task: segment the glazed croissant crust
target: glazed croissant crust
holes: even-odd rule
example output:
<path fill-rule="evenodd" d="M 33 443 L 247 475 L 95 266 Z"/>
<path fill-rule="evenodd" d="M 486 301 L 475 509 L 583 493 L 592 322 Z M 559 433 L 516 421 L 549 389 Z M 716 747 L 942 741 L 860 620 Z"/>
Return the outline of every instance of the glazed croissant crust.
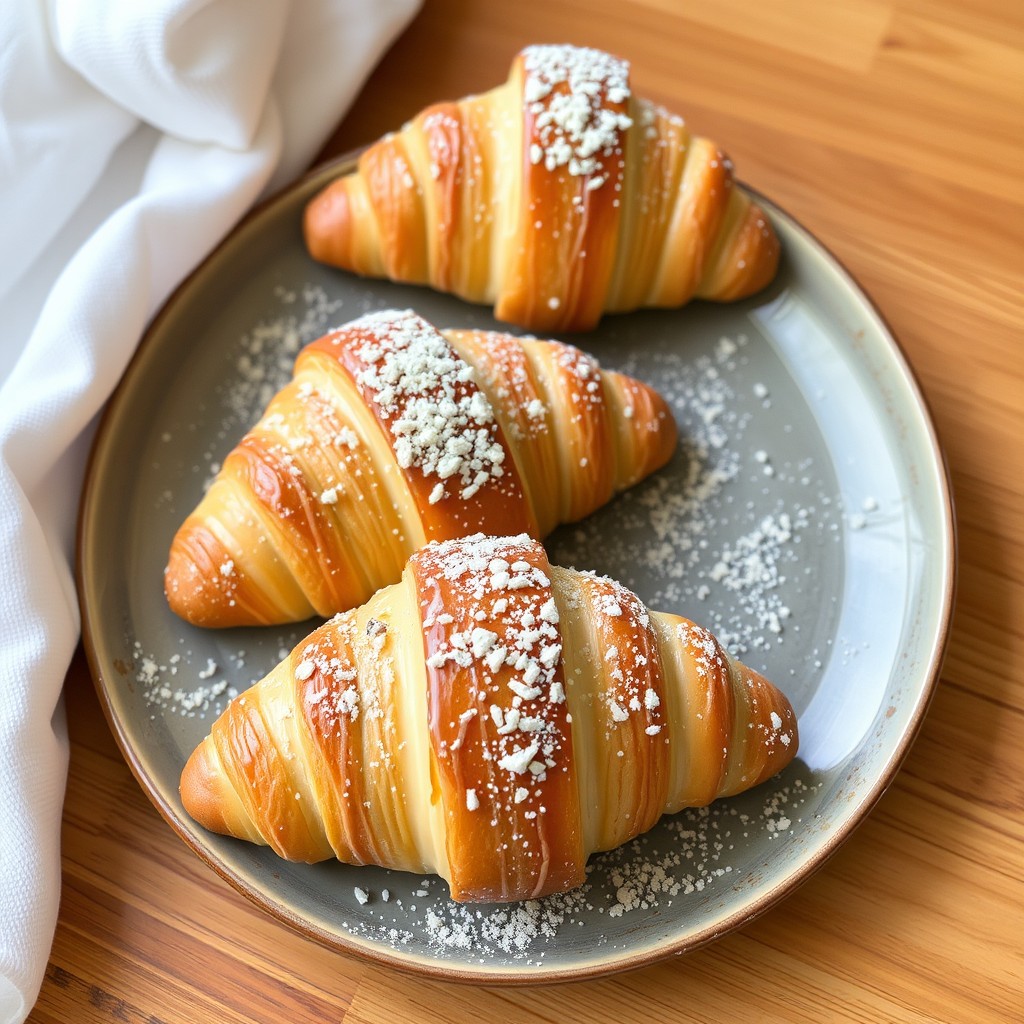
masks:
<path fill-rule="evenodd" d="M 282 858 L 313 862 L 327 859 L 442 875 L 458 901 L 513 901 L 568 890 L 582 883 L 588 855 L 623 843 L 653 826 L 660 816 L 753 787 L 784 768 L 797 752 L 797 723 L 789 702 L 773 685 L 726 654 L 710 633 L 681 617 L 649 612 L 635 595 L 611 580 L 549 565 L 541 545 L 527 537 L 476 537 L 431 544 L 412 557 L 399 582 L 315 631 L 261 681 L 233 700 L 186 763 L 180 784 L 186 811 L 208 829 L 272 847 Z"/>
<path fill-rule="evenodd" d="M 508 82 L 482 95 L 428 107 L 397 133 L 387 135 L 362 154 L 356 171 L 328 185 L 307 207 L 304 228 L 308 251 L 316 259 L 363 275 L 426 284 L 474 302 L 494 304 L 497 318 L 538 332 L 590 330 L 605 312 L 680 306 L 694 297 L 731 301 L 759 291 L 774 277 L 779 257 L 779 243 L 765 212 L 734 184 L 731 161 L 711 140 L 691 134 L 682 119 L 630 93 L 629 63 L 600 51 L 569 46 L 531 46 L 514 58 Z"/>
<path fill-rule="evenodd" d="M 596 362 L 571 346 L 479 331 L 439 331 L 411 312 L 386 311 L 365 316 L 308 345 L 298 356 L 293 380 L 272 400 L 263 417 L 230 453 L 205 496 L 173 538 L 164 586 L 172 609 L 191 623 L 209 626 L 272 624 L 330 615 L 357 606 L 383 586 L 397 581 L 410 554 L 428 541 L 482 532 L 544 536 L 559 523 L 579 519 L 665 463 L 674 451 L 677 430 L 668 407 L 655 391 L 634 379 L 599 368 Z"/>

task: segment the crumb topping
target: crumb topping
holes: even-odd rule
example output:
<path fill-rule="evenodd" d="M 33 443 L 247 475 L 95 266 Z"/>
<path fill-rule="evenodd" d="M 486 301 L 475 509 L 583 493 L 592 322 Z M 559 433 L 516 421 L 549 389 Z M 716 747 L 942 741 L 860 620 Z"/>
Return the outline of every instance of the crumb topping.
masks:
<path fill-rule="evenodd" d="M 622 151 L 622 133 L 632 126 L 632 118 L 611 106 L 624 104 L 629 97 L 629 63 L 599 50 L 563 45 L 528 46 L 523 52 L 525 69 L 524 100 L 527 110 L 533 115 L 537 141 L 531 145 L 529 155 L 532 165 L 542 164 L 549 172 L 565 167 L 571 176 L 587 177 L 587 190 L 601 188 L 609 178 L 603 160 Z"/>
<path fill-rule="evenodd" d="M 454 486 L 462 500 L 468 500 L 489 483 L 504 476 L 505 450 L 499 439 L 499 426 L 488 398 L 477 385 L 473 368 L 466 363 L 435 328 L 411 311 L 383 311 L 366 315 L 344 328 L 346 332 L 359 332 L 369 337 L 354 350 L 362 365 L 355 378 L 364 387 L 393 435 L 395 456 L 401 468 L 418 467 L 425 476 L 439 479 L 428 498 L 432 504 L 449 495 L 448 486 Z"/>
<path fill-rule="evenodd" d="M 566 714 L 560 678 L 562 645 L 558 627 L 559 617 L 547 573 L 526 558 L 535 558 L 538 546 L 526 533 L 513 538 L 496 538 L 479 534 L 459 540 L 432 543 L 416 556 L 425 569 L 428 585 L 439 576 L 456 583 L 472 605 L 468 618 L 476 624 L 461 630 L 451 615 L 426 616 L 423 625 L 425 632 L 441 626 L 440 639 L 434 631 L 433 650 L 426 663 L 435 670 L 449 663 L 472 670 L 477 689 L 465 693 L 468 709 L 459 716 L 460 722 L 481 707 L 494 730 L 482 756 L 501 769 L 496 781 L 478 781 L 466 803 L 479 805 L 479 793 L 487 793 L 493 807 L 520 804 L 543 793 L 538 787 L 556 766 Z M 463 730 L 442 754 L 462 746 Z"/>

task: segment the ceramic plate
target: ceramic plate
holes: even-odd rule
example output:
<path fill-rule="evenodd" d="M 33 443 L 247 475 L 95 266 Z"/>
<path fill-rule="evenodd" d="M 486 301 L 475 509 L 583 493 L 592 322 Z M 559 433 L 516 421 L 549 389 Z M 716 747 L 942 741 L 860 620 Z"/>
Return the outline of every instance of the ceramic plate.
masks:
<path fill-rule="evenodd" d="M 330 947 L 437 976 L 488 983 L 562 980 L 627 968 L 697 947 L 765 911 L 809 876 L 861 821 L 891 781 L 921 722 L 938 676 L 951 607 L 955 554 L 951 503 L 943 461 L 917 385 L 895 341 L 870 301 L 822 246 L 780 209 L 765 203 L 783 243 L 783 266 L 770 289 L 744 302 L 607 317 L 595 332 L 571 338 L 603 363 L 650 381 L 671 401 L 683 438 L 673 463 L 587 520 L 558 530 L 548 544 L 552 561 L 605 572 L 633 587 L 651 607 L 683 614 L 714 629 L 730 648 L 786 691 L 800 716 L 800 755 L 783 775 L 740 797 L 671 818 L 623 849 L 592 858 L 585 888 L 574 894 L 511 907 L 463 908 L 450 902 L 444 882 L 370 867 L 284 864 L 266 849 L 204 832 L 184 814 L 177 791 L 180 768 L 232 693 L 260 677 L 313 626 L 203 631 L 176 619 L 164 602 L 161 577 L 171 538 L 218 464 L 285 379 L 300 344 L 370 309 L 412 307 L 440 326 L 498 327 L 486 310 L 422 288 L 367 281 L 315 264 L 305 254 L 299 229 L 304 202 L 352 162 L 322 167 L 251 215 L 175 294 L 154 322 L 108 408 L 94 448 L 80 522 L 79 581 L 86 647 L 100 697 L 128 762 L 161 813 L 202 859 L 268 912 Z"/>

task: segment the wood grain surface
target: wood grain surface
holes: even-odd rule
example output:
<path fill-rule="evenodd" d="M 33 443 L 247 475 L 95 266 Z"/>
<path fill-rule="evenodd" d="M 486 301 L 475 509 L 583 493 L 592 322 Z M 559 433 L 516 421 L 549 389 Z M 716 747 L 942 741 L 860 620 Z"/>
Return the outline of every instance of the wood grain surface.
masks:
<path fill-rule="evenodd" d="M 328 952 L 268 919 L 194 858 L 148 803 L 114 745 L 80 655 L 66 679 L 72 757 L 64 821 L 62 906 L 51 960 L 32 1024 L 79 1022 L 346 1022 L 499 1020 L 514 1021 L 978 1021 L 1019 1019 L 1024 996 L 1024 500 L 1024 6 L 1002 0 L 514 0 L 429 0 L 423 12 L 390 51 L 325 149 L 325 157 L 374 139 L 429 102 L 487 88 L 504 78 L 511 54 L 530 41 L 571 41 L 612 50 L 633 60 L 635 89 L 683 113 L 692 127 L 724 143 L 744 179 L 789 210 L 839 255 L 883 309 L 921 379 L 951 466 L 959 522 L 960 576 L 953 632 L 938 694 L 906 765 L 873 814 L 823 870 L 771 914 L 689 957 L 607 980 L 542 990 L 495 991 L 423 982 Z"/>

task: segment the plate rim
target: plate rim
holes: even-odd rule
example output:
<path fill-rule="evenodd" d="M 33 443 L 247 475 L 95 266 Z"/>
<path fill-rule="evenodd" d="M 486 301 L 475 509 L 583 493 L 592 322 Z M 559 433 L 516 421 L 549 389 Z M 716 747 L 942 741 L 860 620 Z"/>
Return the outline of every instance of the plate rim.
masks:
<path fill-rule="evenodd" d="M 561 969 L 511 964 L 503 969 L 423 959 L 398 950 L 364 945 L 339 933 L 330 932 L 291 911 L 212 856 L 195 839 L 190 828 L 170 806 L 144 766 L 112 704 L 100 663 L 97 637 L 102 631 L 93 621 L 85 577 L 87 530 L 92 517 L 96 490 L 96 466 L 105 447 L 111 442 L 111 425 L 161 324 L 184 298 L 194 282 L 238 234 L 317 181 L 326 182 L 354 168 L 364 147 L 321 162 L 250 209 L 171 293 L 151 319 L 102 412 L 87 459 L 77 517 L 74 564 L 83 645 L 91 677 L 105 719 L 130 770 L 157 811 L 199 859 L 258 908 L 299 933 L 336 952 L 421 977 L 465 984 L 526 986 L 580 981 L 633 970 L 697 950 L 755 920 L 783 901 L 817 872 L 865 821 L 894 780 L 918 736 L 937 688 L 949 643 L 959 564 L 955 508 L 948 458 L 938 435 L 931 407 L 900 340 L 873 299 L 836 254 L 798 220 L 758 190 L 739 182 L 772 216 L 782 218 L 816 247 L 877 325 L 915 402 L 913 409 L 925 433 L 940 494 L 945 558 L 935 644 L 924 673 L 925 677 L 902 735 L 875 781 L 860 800 L 851 816 L 834 830 L 817 851 L 787 877 L 720 922 L 649 948 Z"/>

